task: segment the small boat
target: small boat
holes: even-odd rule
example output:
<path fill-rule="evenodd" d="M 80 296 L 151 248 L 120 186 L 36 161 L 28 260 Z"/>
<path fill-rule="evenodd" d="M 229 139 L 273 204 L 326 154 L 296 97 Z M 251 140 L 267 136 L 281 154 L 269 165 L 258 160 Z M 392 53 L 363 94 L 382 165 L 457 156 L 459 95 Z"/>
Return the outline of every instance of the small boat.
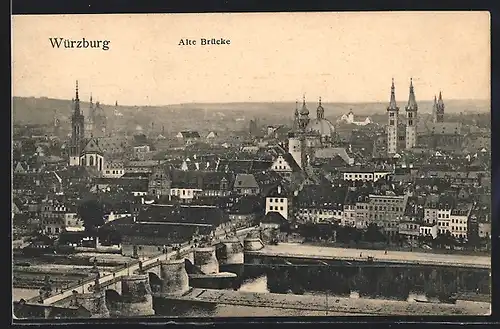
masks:
<path fill-rule="evenodd" d="M 414 298 L 415 302 L 422 303 L 433 303 L 431 301 L 425 300 L 415 299 Z"/>

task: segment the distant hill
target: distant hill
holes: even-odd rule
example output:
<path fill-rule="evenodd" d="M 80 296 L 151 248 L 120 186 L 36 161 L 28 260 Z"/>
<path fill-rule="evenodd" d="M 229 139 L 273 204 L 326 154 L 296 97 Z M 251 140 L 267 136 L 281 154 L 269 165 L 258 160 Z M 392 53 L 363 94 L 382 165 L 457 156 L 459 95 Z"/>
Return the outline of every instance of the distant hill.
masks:
<path fill-rule="evenodd" d="M 185 127 L 191 121 L 201 119 L 207 120 L 214 117 L 235 120 L 248 121 L 252 118 L 257 117 L 270 122 L 278 122 L 285 117 L 291 120 L 295 107 L 295 102 L 256 102 L 252 103 L 197 103 L 177 104 L 161 106 L 119 106 L 100 104 L 108 118 L 118 121 L 122 121 L 132 124 L 139 124 L 146 125 L 155 122 L 163 121 L 173 127 L 173 121 Z M 55 114 L 63 121 L 69 122 L 72 111 L 71 100 L 66 100 L 46 98 L 22 97 L 13 97 L 13 121 L 17 123 L 38 123 L 47 124 L 52 122 Z M 352 109 L 356 116 L 384 115 L 387 104 L 382 102 L 373 103 L 322 103 L 325 110 L 325 116 L 330 119 L 336 118 Z M 490 102 L 486 100 L 445 100 L 446 113 L 475 112 L 490 112 Z M 419 110 L 423 113 L 430 113 L 432 109 L 432 101 L 419 101 Z M 307 103 L 312 116 L 314 116 L 317 105 L 316 101 Z M 81 102 L 81 107 L 85 115 L 89 106 L 89 102 Z M 115 118 L 115 109 L 123 115 Z M 399 106 L 403 109 L 405 104 L 399 101 Z"/>

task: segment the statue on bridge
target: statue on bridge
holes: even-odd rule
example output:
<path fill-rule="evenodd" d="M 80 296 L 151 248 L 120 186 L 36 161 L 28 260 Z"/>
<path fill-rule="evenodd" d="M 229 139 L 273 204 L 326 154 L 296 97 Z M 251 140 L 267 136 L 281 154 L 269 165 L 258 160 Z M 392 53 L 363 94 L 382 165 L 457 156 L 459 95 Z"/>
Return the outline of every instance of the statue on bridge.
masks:
<path fill-rule="evenodd" d="M 41 289 L 40 287 L 39 294 L 39 302 L 42 303 L 43 303 L 43 299 L 47 298 L 51 295 L 52 291 L 52 286 L 51 281 L 48 275 L 45 275 L 44 280 L 44 284 Z"/>

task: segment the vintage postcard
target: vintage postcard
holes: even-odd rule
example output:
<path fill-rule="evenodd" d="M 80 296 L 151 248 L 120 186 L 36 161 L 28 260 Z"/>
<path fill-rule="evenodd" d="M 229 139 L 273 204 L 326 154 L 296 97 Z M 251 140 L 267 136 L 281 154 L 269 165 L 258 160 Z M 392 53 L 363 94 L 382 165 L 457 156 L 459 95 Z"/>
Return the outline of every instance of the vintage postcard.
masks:
<path fill-rule="evenodd" d="M 440 12 L 352 12 L 82 15 L 13 15 L 12 20 L 12 143 L 13 317 L 17 319 L 153 318 L 188 317 L 341 316 L 489 315 L 491 306 L 491 214 L 490 17 L 488 12 Z"/>

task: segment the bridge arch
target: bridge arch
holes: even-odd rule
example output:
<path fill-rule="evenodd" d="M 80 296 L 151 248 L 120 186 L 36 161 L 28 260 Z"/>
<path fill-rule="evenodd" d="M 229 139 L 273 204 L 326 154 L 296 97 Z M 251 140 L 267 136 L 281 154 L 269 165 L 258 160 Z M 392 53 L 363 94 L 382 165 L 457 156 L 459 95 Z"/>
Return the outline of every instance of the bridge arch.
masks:
<path fill-rule="evenodd" d="M 152 292 L 160 292 L 163 280 L 155 273 L 153 272 L 148 272 L 149 282 Z"/>
<path fill-rule="evenodd" d="M 118 291 L 117 291 L 114 289 L 106 289 L 105 292 L 105 297 L 107 302 L 115 303 L 121 301 L 121 296 Z"/>

